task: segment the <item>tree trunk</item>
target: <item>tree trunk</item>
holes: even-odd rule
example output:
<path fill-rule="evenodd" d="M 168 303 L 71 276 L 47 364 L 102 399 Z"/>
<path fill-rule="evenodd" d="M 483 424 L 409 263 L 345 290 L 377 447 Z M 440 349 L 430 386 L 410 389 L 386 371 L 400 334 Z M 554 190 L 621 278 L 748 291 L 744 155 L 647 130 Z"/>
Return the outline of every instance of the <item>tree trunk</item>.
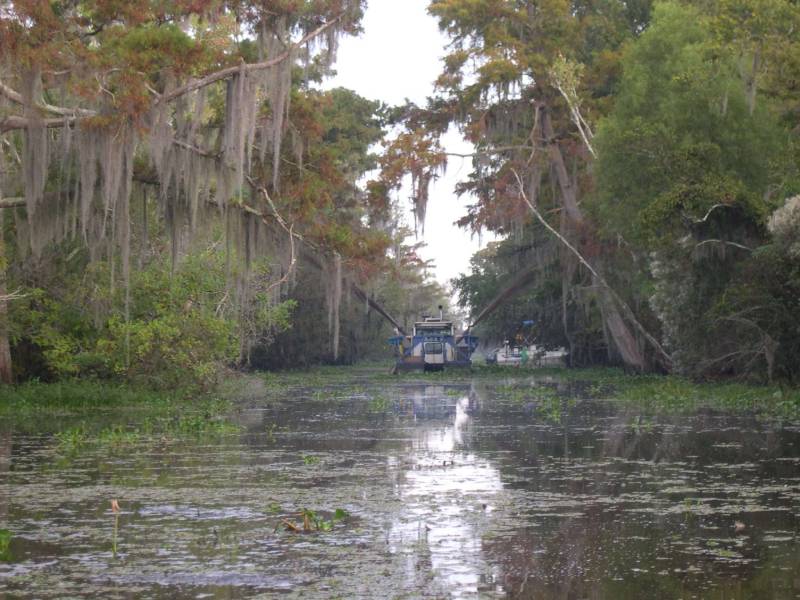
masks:
<path fill-rule="evenodd" d="M 568 307 L 568 303 L 570 287 L 577 265 L 573 259 L 565 252 L 561 252 L 562 260 L 567 261 L 562 264 L 562 295 L 561 302 L 563 331 L 569 346 L 569 355 L 571 362 L 575 354 L 575 346 L 572 334 L 569 328 Z"/>
<path fill-rule="evenodd" d="M 4 215 L 4 211 L 0 208 L 0 382 L 7 384 L 13 383 L 12 359 L 11 359 L 7 317 L 8 307 L 6 283 L 6 263 L 3 219 Z"/>
<path fill-rule="evenodd" d="M 560 148 L 554 138 L 554 132 L 549 112 L 546 106 L 540 106 L 542 133 L 546 143 L 549 156 L 561 193 L 563 210 L 576 229 L 583 235 L 587 234 L 584 217 L 577 201 L 577 192 L 576 187 L 569 176 Z M 634 336 L 623 318 L 617 304 L 604 288 L 598 297 L 598 301 L 602 304 L 604 321 L 619 352 L 625 364 L 638 370 L 643 370 L 645 366 L 645 357 Z M 597 261 L 593 258 L 592 265 L 598 271 Z"/>

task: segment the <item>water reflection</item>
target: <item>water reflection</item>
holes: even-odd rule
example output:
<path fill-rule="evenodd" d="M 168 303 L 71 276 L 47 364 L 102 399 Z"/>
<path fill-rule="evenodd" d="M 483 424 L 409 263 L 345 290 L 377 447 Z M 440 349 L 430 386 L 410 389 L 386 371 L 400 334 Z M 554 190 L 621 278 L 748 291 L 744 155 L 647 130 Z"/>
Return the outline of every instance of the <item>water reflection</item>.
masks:
<path fill-rule="evenodd" d="M 404 508 L 392 525 L 388 538 L 391 551 L 405 557 L 405 569 L 409 577 L 425 589 L 455 596 L 465 596 L 491 592 L 501 593 L 503 589 L 486 584 L 495 580 L 494 568 L 483 554 L 481 541 L 490 524 L 492 506 L 503 489 L 499 472 L 489 461 L 472 451 L 469 443 L 472 425 L 470 413 L 477 410 L 477 396 L 473 393 L 458 397 L 448 396 L 443 387 L 429 386 L 415 391 L 411 398 L 415 425 L 412 439 L 407 452 L 390 456 L 390 462 L 399 466 L 396 482 L 396 492 Z"/>
<path fill-rule="evenodd" d="M 180 598 L 274 596 L 305 598 L 461 597 L 578 598 L 795 598 L 800 597 L 798 529 L 800 525 L 800 431 L 796 426 L 762 421 L 752 415 L 699 411 L 689 415 L 647 416 L 612 402 L 592 400 L 581 388 L 534 382 L 478 382 L 468 385 L 412 385 L 399 381 L 357 382 L 357 387 L 300 388 L 254 402 L 240 415 L 248 431 L 239 437 L 197 440 L 113 450 L 89 448 L 69 458 L 55 452 L 52 436 L 18 432 L 0 435 L 0 527 L 12 531 L 12 561 L 0 564 L 0 594 L 52 598 L 70 596 Z M 310 508 L 328 518 L 340 507 L 352 515 L 328 532 L 292 533 L 280 528 L 280 519 Z M 112 522 L 107 499 L 119 497 L 123 506 L 117 559 L 109 551 Z"/>

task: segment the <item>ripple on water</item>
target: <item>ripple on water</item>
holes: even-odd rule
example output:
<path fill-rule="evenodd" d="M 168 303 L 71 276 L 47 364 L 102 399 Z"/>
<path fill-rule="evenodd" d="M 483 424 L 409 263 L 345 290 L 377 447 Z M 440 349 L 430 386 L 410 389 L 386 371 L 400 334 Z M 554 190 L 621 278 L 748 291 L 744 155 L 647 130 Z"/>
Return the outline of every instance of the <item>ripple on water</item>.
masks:
<path fill-rule="evenodd" d="M 270 596 L 313 598 L 348 597 L 670 597 L 675 588 L 697 597 L 757 597 L 767 579 L 773 598 L 796 598 L 800 515 L 800 427 L 759 422 L 751 415 L 658 416 L 646 428 L 622 403 L 594 401 L 567 387 L 557 393 L 577 394 L 554 422 L 538 413 L 535 400 L 521 404 L 508 382 L 471 382 L 454 385 L 411 385 L 362 376 L 352 385 L 272 392 L 268 402 L 252 396 L 240 416 L 247 431 L 237 438 L 137 447 L 121 454 L 89 449 L 66 459 L 55 454 L 51 436 L 15 434 L 0 461 L 0 515 L 12 536 L 6 561 L 0 563 L 0 591 L 49 598 L 69 596 L 176 598 Z M 288 532 L 284 520 L 302 528 L 302 510 L 311 511 L 330 531 Z M 116 518 L 110 511 L 109 499 L 118 498 L 123 512 Z M 337 508 L 348 514 L 334 521 Z M 117 553 L 112 552 L 115 522 Z"/>

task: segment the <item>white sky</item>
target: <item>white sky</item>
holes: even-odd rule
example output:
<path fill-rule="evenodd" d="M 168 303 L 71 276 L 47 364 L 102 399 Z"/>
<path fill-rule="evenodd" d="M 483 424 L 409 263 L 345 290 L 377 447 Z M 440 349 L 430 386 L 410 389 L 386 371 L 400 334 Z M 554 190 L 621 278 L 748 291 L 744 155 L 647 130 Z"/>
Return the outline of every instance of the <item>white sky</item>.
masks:
<path fill-rule="evenodd" d="M 433 83 L 439 74 L 447 37 L 439 31 L 436 20 L 425 12 L 429 0 L 370 0 L 363 22 L 364 33 L 359 37 L 346 37 L 341 40 L 336 63 L 337 76 L 325 82 L 325 88 L 342 87 L 348 88 L 369 99 L 381 100 L 390 105 L 403 104 L 406 98 L 422 106 L 433 91 Z M 487 233 L 479 240 L 452 223 L 465 214 L 467 205 L 475 201 L 466 195 L 460 199 L 454 193 L 455 184 L 472 170 L 470 160 L 451 156 L 446 175 L 431 186 L 423 240 L 428 244 L 420 253 L 423 259 L 435 261 L 435 278 L 444 285 L 449 279 L 469 270 L 469 258 L 494 237 Z M 471 145 L 452 129 L 443 140 L 447 152 L 470 153 Z M 408 190 L 402 190 L 400 198 L 407 211 L 408 223 L 413 226 Z"/>

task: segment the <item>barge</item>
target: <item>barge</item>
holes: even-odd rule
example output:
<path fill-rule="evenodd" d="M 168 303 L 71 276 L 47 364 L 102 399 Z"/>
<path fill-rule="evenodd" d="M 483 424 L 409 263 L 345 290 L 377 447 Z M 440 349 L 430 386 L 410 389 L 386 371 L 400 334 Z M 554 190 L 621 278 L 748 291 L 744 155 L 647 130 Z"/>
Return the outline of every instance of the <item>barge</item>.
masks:
<path fill-rule="evenodd" d="M 456 334 L 453 321 L 444 319 L 441 306 L 440 313 L 438 317 L 423 317 L 423 321 L 415 322 L 411 336 L 397 335 L 389 340 L 390 345 L 395 346 L 397 359 L 394 372 L 413 370 L 438 371 L 448 368 L 469 368 L 472 364 L 471 357 L 478 344 L 478 338 L 465 333 Z"/>

